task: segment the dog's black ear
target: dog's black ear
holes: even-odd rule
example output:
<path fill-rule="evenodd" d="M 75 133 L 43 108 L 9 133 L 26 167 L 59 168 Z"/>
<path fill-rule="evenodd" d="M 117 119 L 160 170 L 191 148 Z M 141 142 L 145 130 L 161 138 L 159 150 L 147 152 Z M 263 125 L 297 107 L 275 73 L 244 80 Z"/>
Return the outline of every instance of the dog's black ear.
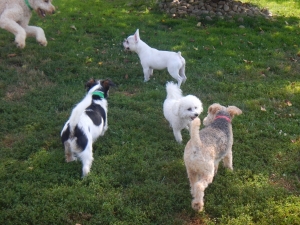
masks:
<path fill-rule="evenodd" d="M 98 83 L 97 82 L 94 78 L 91 78 L 85 85 L 85 89 L 88 91 L 94 86 Z"/>
<path fill-rule="evenodd" d="M 104 89 L 108 90 L 110 88 L 108 87 L 113 87 L 117 85 L 115 84 L 109 79 L 106 79 L 101 81 L 101 85 Z"/>

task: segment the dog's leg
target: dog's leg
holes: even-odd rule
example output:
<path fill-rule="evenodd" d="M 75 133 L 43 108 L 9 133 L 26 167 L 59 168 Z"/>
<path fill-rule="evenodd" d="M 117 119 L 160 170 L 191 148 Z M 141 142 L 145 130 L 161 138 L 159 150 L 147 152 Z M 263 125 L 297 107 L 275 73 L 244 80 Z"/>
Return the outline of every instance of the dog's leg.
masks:
<path fill-rule="evenodd" d="M 25 31 L 20 25 L 13 20 L 10 19 L 5 17 L 6 16 L 2 15 L 2 19 L 0 21 L 0 27 L 14 34 L 15 36 L 15 41 L 18 47 L 22 49 L 25 47 L 26 32 Z"/>
<path fill-rule="evenodd" d="M 82 162 L 82 177 L 85 177 L 90 171 L 91 165 L 92 167 L 93 158 L 92 145 L 92 141 L 90 140 L 89 139 L 88 144 L 84 151 L 77 155 L 80 157 L 80 158 Z"/>
<path fill-rule="evenodd" d="M 152 71 L 153 73 L 153 69 L 151 72 L 151 69 L 148 67 L 144 68 L 143 66 L 144 79 L 144 83 L 145 82 L 149 81 L 151 73 Z"/>
<path fill-rule="evenodd" d="M 195 188 L 195 185 L 198 180 L 198 178 L 197 173 L 196 173 L 192 170 L 187 167 L 187 172 L 190 184 L 191 190 L 191 194 L 194 199 Z"/>
<path fill-rule="evenodd" d="M 230 169 L 231 170 L 233 170 L 232 159 L 232 150 L 230 149 L 225 157 L 224 156 L 223 162 L 224 166 Z"/>
<path fill-rule="evenodd" d="M 64 144 L 65 152 L 65 156 L 66 162 L 70 162 L 75 160 L 76 158 L 74 156 L 73 152 L 71 151 L 71 147 L 69 142 L 67 140 Z"/>
<path fill-rule="evenodd" d="M 149 69 L 149 73 L 151 77 L 153 74 L 153 69 Z"/>
<path fill-rule="evenodd" d="M 44 31 L 42 28 L 34 26 L 28 26 L 24 28 L 28 37 L 35 37 L 37 41 L 40 45 L 45 46 L 47 45 L 47 42 Z"/>
<path fill-rule="evenodd" d="M 177 142 L 180 143 L 182 142 L 182 139 L 181 130 L 178 130 L 173 128 L 173 133 Z"/>
<path fill-rule="evenodd" d="M 179 72 L 178 70 L 170 68 L 168 68 L 168 71 L 171 76 L 175 79 L 176 79 L 178 83 L 178 87 L 180 87 L 183 80 L 183 78 L 179 75 L 178 71 Z"/>
<path fill-rule="evenodd" d="M 213 176 L 211 173 L 210 175 L 206 175 L 206 177 L 205 178 L 201 178 L 195 185 L 194 192 L 194 198 L 192 201 L 192 207 L 195 211 L 199 212 L 203 210 L 204 204 L 204 192 L 207 187 L 211 182 L 212 184 Z"/>
<path fill-rule="evenodd" d="M 185 74 L 185 65 L 184 65 L 180 68 L 179 73 L 179 74 L 182 78 L 182 82 L 184 83 L 187 79 L 186 75 Z"/>

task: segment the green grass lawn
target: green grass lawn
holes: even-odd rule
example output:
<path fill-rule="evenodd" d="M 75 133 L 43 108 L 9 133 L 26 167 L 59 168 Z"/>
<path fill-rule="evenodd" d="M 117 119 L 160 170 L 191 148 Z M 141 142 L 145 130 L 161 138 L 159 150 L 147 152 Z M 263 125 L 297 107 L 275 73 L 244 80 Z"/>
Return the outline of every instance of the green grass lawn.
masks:
<path fill-rule="evenodd" d="M 300 40 L 300 2 L 295 0 L 246 0 L 262 8 L 266 7 L 277 16 L 272 20 L 257 18 L 246 18 L 240 23 L 236 19 L 207 21 L 194 18 L 173 19 L 158 10 L 154 1 L 138 0 L 127 1 L 123 0 L 54 0 L 53 4 L 57 7 L 56 14 L 41 19 L 34 13 L 30 24 L 40 26 L 45 30 L 48 41 L 48 47 L 39 46 L 33 38 L 27 38 L 25 50 L 17 49 L 14 44 L 14 35 L 0 29 L 0 216 L 0 222 L 5 225 L 32 224 L 119 224 L 156 224 L 163 225 L 190 224 L 288 225 L 300 224 Z M 152 47 L 164 50 L 180 51 L 186 60 L 187 82 L 181 86 L 184 95 L 193 94 L 200 98 L 205 110 L 200 116 L 201 120 L 206 116 L 207 108 L 214 103 L 238 106 L 244 113 L 234 118 L 233 123 L 234 140 L 233 151 L 234 172 L 230 172 L 221 165 L 213 182 L 205 191 L 205 212 L 197 213 L 192 210 L 189 184 L 183 160 L 183 150 L 189 138 L 188 131 L 183 131 L 183 144 L 177 144 L 162 111 L 163 102 L 166 96 L 165 83 L 173 80 L 166 70 L 154 71 L 154 75 L 147 83 L 143 82 L 142 69 L 137 54 L 123 51 L 122 40 L 135 32 L 139 27 L 141 39 Z M 81 180 L 81 162 L 65 163 L 60 133 L 73 108 L 85 95 L 84 84 L 91 77 L 101 79 L 110 78 L 118 85 L 110 91 L 108 115 L 109 130 L 94 143 L 94 161 L 89 176 Z M 196 26 L 200 20 L 203 26 Z"/>

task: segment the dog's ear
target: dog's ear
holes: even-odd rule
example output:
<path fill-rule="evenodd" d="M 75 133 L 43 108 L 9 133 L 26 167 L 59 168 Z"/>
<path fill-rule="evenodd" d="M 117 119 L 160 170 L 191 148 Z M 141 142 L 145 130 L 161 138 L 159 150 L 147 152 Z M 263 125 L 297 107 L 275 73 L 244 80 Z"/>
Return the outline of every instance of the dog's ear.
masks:
<path fill-rule="evenodd" d="M 137 29 L 134 35 L 135 44 L 136 43 L 140 40 L 139 32 L 139 29 Z"/>
<path fill-rule="evenodd" d="M 238 115 L 242 114 L 242 109 L 241 111 L 238 107 L 234 106 L 229 106 L 228 105 L 227 110 L 231 117 L 232 118 L 235 116 L 233 115 Z"/>
<path fill-rule="evenodd" d="M 222 107 L 220 104 L 216 103 L 212 104 L 208 109 L 208 113 L 211 114 L 216 114 L 220 109 L 221 111 Z"/>
<path fill-rule="evenodd" d="M 85 89 L 88 91 L 94 86 L 98 83 L 97 82 L 94 78 L 91 78 L 85 85 Z"/>
<path fill-rule="evenodd" d="M 112 87 L 116 86 L 110 79 L 106 79 L 101 81 L 101 85 L 103 88 L 108 90 L 110 88 L 108 87 L 114 86 Z"/>

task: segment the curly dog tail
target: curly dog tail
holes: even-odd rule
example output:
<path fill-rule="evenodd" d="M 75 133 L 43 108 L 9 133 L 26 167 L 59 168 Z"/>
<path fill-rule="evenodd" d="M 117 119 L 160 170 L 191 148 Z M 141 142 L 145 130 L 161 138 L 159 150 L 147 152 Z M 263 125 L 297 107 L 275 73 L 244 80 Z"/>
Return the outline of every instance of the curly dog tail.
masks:
<path fill-rule="evenodd" d="M 167 98 L 168 99 L 173 99 L 177 100 L 181 98 L 182 96 L 182 91 L 178 86 L 178 85 L 172 82 L 167 82 L 166 86 Z"/>
<path fill-rule="evenodd" d="M 84 112 L 87 107 L 91 104 L 92 100 L 92 96 L 89 92 L 82 101 L 76 105 L 74 109 L 73 109 L 69 120 L 70 130 L 71 133 L 75 131 L 74 130 L 79 121 L 81 116 Z"/>
<path fill-rule="evenodd" d="M 190 135 L 191 139 L 190 140 L 193 146 L 201 146 L 202 144 L 199 134 L 199 130 L 200 128 L 201 122 L 200 118 L 197 117 L 191 122 L 190 127 Z"/>

